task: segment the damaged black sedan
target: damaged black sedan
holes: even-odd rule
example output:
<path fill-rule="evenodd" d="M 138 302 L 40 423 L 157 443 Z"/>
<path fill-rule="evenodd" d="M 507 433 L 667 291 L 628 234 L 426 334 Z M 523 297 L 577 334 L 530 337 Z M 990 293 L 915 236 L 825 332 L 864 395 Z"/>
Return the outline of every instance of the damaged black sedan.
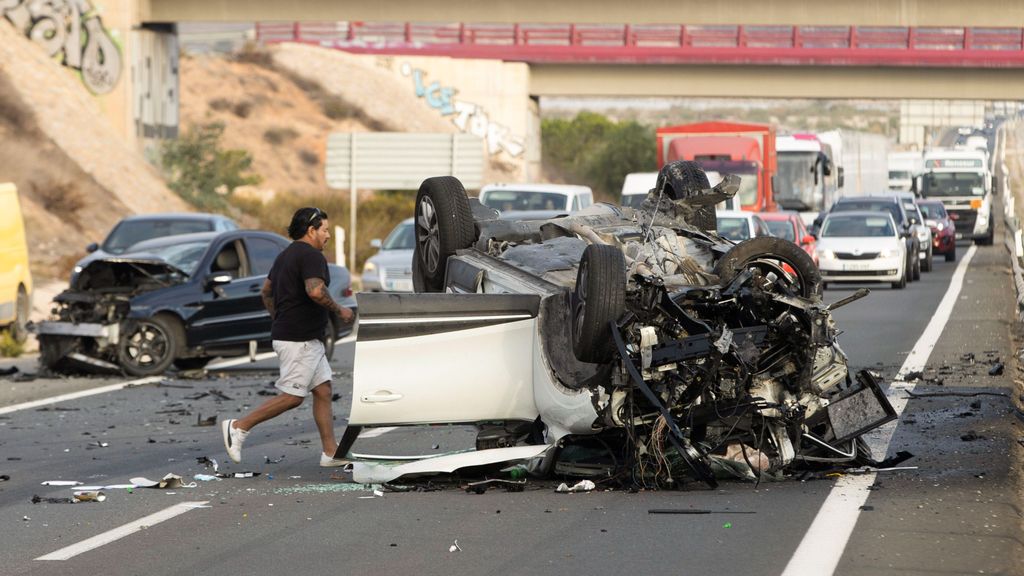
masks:
<path fill-rule="evenodd" d="M 54 299 L 53 318 L 32 326 L 39 339 L 41 364 L 53 372 L 83 371 L 121 371 L 138 377 L 164 373 L 172 364 L 180 369 L 200 369 L 216 356 L 235 356 L 271 350 L 271 320 L 261 301 L 260 290 L 274 259 L 290 242 L 277 234 L 248 230 L 238 230 L 220 233 L 210 232 L 164 237 L 140 242 L 122 254 L 93 260 L 77 275 L 72 285 Z M 347 268 L 329 264 L 331 295 L 343 305 L 355 308 Z M 334 341 L 352 328 L 334 316 L 325 331 L 324 338 L 330 356 Z"/>
<path fill-rule="evenodd" d="M 570 216 L 530 222 L 507 222 L 468 196 L 457 179 L 446 177 L 426 179 L 417 195 L 414 279 L 418 294 L 370 294 L 362 298 L 354 370 L 352 411 L 339 454 L 347 454 L 361 427 L 440 423 L 470 423 L 478 426 L 477 452 L 442 456 L 411 463 L 354 462 L 354 480 L 371 482 L 526 458 L 533 472 L 544 474 L 565 466 L 568 453 L 603 452 L 613 474 L 634 486 L 674 487 L 692 478 L 714 486 L 716 477 L 779 475 L 795 466 L 870 464 L 873 460 L 860 435 L 894 418 L 894 411 L 870 373 L 850 377 L 830 311 L 821 298 L 821 277 L 811 259 L 798 246 L 780 238 L 765 237 L 734 243 L 716 234 L 715 205 L 737 193 L 739 178 L 729 175 L 713 189 L 696 163 L 679 161 L 665 167 L 644 203 L 636 209 L 599 204 Z"/>

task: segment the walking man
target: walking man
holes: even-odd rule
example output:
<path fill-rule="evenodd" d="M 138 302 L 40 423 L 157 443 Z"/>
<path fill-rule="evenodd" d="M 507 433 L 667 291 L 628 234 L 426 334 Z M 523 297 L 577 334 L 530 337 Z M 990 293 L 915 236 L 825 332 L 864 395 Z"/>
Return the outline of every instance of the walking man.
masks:
<path fill-rule="evenodd" d="M 281 392 L 240 419 L 229 419 L 221 422 L 224 443 L 229 457 L 236 463 L 241 462 L 241 448 L 248 434 L 254 426 L 300 405 L 308 394 L 313 395 L 313 415 L 322 442 L 321 467 L 343 466 L 347 461 L 333 458 L 337 445 L 333 425 L 331 370 L 321 339 L 327 329 L 329 312 L 339 315 L 344 322 L 351 322 L 355 314 L 348 308 L 342 307 L 333 300 L 327 289 L 330 279 L 327 263 L 322 251 L 330 238 L 328 215 L 317 208 L 305 207 L 296 211 L 288 228 L 289 236 L 294 240 L 276 259 L 261 290 L 263 303 L 271 315 L 273 348 L 280 360 L 280 376 L 275 386 Z"/>

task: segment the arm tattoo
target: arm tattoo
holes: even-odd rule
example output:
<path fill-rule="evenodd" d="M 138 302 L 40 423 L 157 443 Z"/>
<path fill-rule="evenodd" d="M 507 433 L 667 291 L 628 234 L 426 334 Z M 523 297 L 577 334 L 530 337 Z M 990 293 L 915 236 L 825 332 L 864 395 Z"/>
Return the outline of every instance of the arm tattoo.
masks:
<path fill-rule="evenodd" d="M 309 278 L 305 280 L 305 287 L 307 295 L 315 302 L 329 311 L 335 314 L 342 315 L 341 308 L 333 299 L 327 291 L 324 281 L 320 278 Z"/>
<path fill-rule="evenodd" d="M 261 297 L 263 305 L 268 311 L 272 319 L 275 315 L 274 302 L 272 291 L 272 285 L 269 279 L 266 279 L 261 290 Z"/>

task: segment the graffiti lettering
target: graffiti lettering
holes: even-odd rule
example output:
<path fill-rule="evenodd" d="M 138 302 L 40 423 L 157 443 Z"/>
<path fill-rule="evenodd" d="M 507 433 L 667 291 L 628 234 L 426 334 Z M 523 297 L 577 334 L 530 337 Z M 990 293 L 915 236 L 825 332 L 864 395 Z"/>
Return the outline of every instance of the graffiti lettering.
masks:
<path fill-rule="evenodd" d="M 60 56 L 64 65 L 80 71 L 85 86 L 95 94 L 104 94 L 114 89 L 121 75 L 122 67 L 120 50 L 112 39 L 88 0 L 0 0 L 0 13 L 22 33 L 38 44 L 52 57 Z"/>
<path fill-rule="evenodd" d="M 481 106 L 454 98 L 457 90 L 451 87 L 444 87 L 437 81 L 426 84 L 424 78 L 426 73 L 419 69 L 414 69 L 407 63 L 403 63 L 400 68 L 401 73 L 412 78 L 415 94 L 443 116 L 452 116 L 452 122 L 460 131 L 478 136 L 486 142 L 489 155 L 494 155 L 503 152 L 514 157 L 522 156 L 525 149 L 523 140 L 511 135 L 507 127 L 491 121 L 488 114 Z"/>

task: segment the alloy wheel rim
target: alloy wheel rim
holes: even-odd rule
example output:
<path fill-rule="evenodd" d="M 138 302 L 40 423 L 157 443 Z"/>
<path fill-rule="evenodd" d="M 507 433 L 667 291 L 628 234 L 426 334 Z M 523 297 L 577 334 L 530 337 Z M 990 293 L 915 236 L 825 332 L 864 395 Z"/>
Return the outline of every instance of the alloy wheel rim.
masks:
<path fill-rule="evenodd" d="M 435 274 L 439 265 L 440 257 L 440 245 L 437 215 L 432 200 L 427 196 L 423 196 L 419 204 L 416 225 L 417 240 L 422 249 L 422 258 L 428 274 Z"/>

